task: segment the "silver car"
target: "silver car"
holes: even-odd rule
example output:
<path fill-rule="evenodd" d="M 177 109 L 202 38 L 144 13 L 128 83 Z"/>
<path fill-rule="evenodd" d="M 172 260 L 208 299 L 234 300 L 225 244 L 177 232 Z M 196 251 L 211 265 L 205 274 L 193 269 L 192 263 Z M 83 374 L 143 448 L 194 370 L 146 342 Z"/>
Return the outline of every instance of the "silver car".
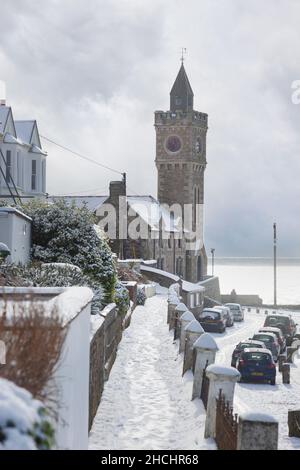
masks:
<path fill-rule="evenodd" d="M 218 311 L 223 312 L 225 320 L 226 320 L 226 327 L 230 327 L 233 326 L 234 322 L 234 319 L 233 314 L 228 306 L 215 306 L 212 308 Z"/>
<path fill-rule="evenodd" d="M 244 321 L 244 313 L 240 304 L 234 303 L 226 303 L 225 306 L 230 308 L 231 311 L 233 315 L 234 321 Z"/>

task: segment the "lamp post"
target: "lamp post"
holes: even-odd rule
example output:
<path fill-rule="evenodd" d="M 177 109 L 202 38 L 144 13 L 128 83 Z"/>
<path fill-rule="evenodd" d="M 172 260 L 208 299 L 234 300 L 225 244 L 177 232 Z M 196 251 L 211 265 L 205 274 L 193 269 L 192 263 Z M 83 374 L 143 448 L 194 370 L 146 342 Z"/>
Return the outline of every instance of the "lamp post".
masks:
<path fill-rule="evenodd" d="M 211 248 L 212 262 L 212 276 L 214 276 L 214 257 L 215 249 L 213 248 Z"/>
<path fill-rule="evenodd" d="M 278 306 L 277 305 L 277 226 L 275 222 L 273 225 L 273 253 L 274 273 L 274 307 Z"/>

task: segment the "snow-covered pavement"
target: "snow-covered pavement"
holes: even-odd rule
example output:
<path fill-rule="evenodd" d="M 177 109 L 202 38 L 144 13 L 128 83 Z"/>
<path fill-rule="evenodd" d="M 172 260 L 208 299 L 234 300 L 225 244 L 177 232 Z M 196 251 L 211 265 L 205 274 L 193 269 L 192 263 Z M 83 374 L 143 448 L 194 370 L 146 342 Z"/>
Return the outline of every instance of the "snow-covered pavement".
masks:
<path fill-rule="evenodd" d="M 291 367 L 291 382 L 289 386 L 282 383 L 282 377 L 277 369 L 276 385 L 272 386 L 268 384 L 249 384 L 237 383 L 236 388 L 234 402 L 234 410 L 238 413 L 255 410 L 273 415 L 279 422 L 279 449 L 296 449 L 300 450 L 300 439 L 288 438 L 288 427 L 287 423 L 288 409 L 299 408 L 300 402 L 300 357 L 298 352 L 295 362 Z M 253 308 L 251 313 L 245 312 L 245 323 L 237 324 L 232 328 L 228 328 L 224 335 L 213 334 L 221 351 L 217 352 L 216 362 L 230 367 L 231 359 L 231 355 L 235 345 L 240 341 L 250 338 L 263 324 L 264 320 L 264 313 L 257 314 Z M 300 314 L 295 314 L 297 323 L 300 323 Z"/>
<path fill-rule="evenodd" d="M 182 379 L 182 357 L 178 355 L 178 345 L 173 343 L 172 335 L 169 331 L 166 323 L 167 307 L 166 295 L 158 295 L 147 300 L 146 305 L 137 307 L 133 315 L 131 325 L 124 333 L 123 338 L 118 350 L 118 355 L 108 382 L 106 383 L 100 406 L 90 434 L 89 449 L 123 449 L 172 450 L 215 449 L 215 441 L 203 439 L 204 430 L 205 412 L 201 400 L 191 401 L 192 387 L 192 373 L 188 371 Z"/>

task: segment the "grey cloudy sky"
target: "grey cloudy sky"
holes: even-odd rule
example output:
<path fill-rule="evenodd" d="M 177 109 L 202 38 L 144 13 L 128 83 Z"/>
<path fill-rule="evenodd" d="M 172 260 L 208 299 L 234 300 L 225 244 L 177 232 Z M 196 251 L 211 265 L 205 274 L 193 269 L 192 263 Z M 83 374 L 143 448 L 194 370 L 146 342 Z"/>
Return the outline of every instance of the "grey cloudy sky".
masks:
<path fill-rule="evenodd" d="M 178 70 L 181 46 L 187 48 L 186 68 L 195 96 L 195 109 L 209 113 L 209 126 L 205 197 L 206 201 L 206 244 L 208 249 L 214 246 L 218 255 L 241 256 L 271 256 L 272 222 L 276 217 L 280 237 L 279 251 L 282 256 L 300 256 L 300 131 L 300 107 L 291 103 L 291 83 L 300 78 L 300 4 L 298 0 L 180 0 L 1 0 L 0 78 L 7 83 L 8 104 L 12 105 L 15 119 L 36 118 L 42 134 L 128 174 L 128 185 L 134 193 L 156 195 L 155 142 L 153 115 L 155 109 L 169 109 L 169 92 Z M 83 193 L 106 193 L 109 181 L 117 176 L 59 150 L 48 143 L 43 144 L 48 153 L 48 192 L 52 194 Z"/>

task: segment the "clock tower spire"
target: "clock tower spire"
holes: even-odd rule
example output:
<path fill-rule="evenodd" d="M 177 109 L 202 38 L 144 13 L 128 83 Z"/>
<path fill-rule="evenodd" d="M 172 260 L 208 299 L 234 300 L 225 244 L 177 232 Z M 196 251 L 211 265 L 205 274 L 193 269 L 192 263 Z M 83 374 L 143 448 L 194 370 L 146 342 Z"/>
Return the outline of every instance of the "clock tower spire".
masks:
<path fill-rule="evenodd" d="M 193 215 L 192 227 L 196 232 L 196 238 L 195 249 L 185 251 L 185 278 L 194 282 L 202 279 L 206 272 L 207 260 L 203 240 L 203 216 L 200 224 L 196 224 L 196 216 L 198 209 L 203 210 L 204 200 L 204 173 L 206 166 L 206 136 L 208 128 L 208 114 L 194 110 L 194 95 L 182 60 L 180 68 L 170 93 L 170 109 L 166 111 L 155 111 L 156 146 L 156 165 L 158 173 L 158 200 L 169 205 L 177 204 L 181 205 L 183 216 L 188 205 Z"/>

